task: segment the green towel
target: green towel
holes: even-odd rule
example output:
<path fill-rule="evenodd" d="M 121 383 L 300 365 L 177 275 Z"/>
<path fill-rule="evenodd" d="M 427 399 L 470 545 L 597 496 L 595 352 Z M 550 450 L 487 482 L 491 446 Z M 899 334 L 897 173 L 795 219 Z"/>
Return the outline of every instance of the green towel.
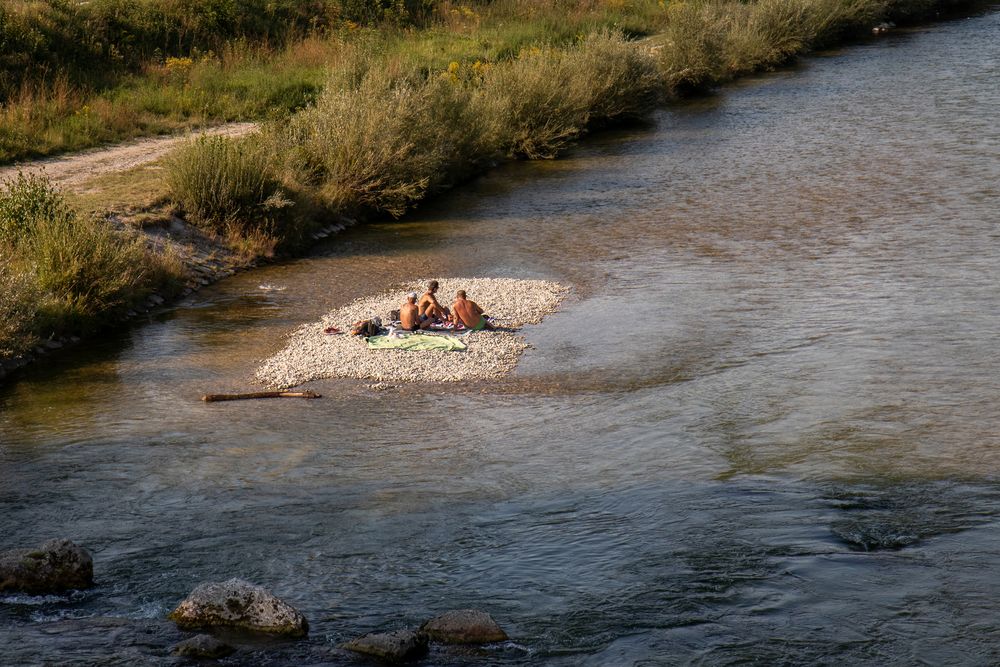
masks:
<path fill-rule="evenodd" d="M 376 336 L 365 338 L 370 349 L 432 350 L 437 351 L 462 351 L 467 349 L 466 344 L 453 336 L 443 335 L 435 335 L 419 333 L 409 333 L 400 338 L 385 336 Z"/>

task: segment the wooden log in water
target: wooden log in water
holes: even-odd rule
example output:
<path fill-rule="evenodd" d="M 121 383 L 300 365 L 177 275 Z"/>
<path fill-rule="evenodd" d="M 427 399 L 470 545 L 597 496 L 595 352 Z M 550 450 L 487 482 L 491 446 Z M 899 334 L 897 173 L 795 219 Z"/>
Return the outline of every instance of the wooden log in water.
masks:
<path fill-rule="evenodd" d="M 311 391 L 294 392 L 288 391 L 265 391 L 263 392 L 256 392 L 236 394 L 207 394 L 202 397 L 202 401 L 209 402 L 268 398 L 305 398 L 310 399 L 321 398 L 321 395 Z"/>

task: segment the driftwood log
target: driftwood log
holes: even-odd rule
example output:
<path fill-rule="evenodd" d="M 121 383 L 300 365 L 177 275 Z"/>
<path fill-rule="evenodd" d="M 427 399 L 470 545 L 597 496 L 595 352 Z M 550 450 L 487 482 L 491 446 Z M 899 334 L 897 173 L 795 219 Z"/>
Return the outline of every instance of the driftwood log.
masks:
<path fill-rule="evenodd" d="M 234 394 L 207 394 L 202 397 L 202 401 L 209 402 L 253 399 L 270 398 L 305 398 L 310 399 L 321 398 L 321 395 L 311 391 L 294 392 L 288 391 L 266 391 L 262 392 L 258 392 Z"/>

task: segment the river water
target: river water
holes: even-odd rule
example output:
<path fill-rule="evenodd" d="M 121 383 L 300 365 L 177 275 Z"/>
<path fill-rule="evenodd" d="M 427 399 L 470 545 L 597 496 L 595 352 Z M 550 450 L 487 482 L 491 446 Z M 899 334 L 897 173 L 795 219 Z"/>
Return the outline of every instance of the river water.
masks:
<path fill-rule="evenodd" d="M 594 136 L 559 162 L 508 165 L 404 219 L 351 229 L 304 259 L 255 271 L 203 290 L 132 331 L 63 356 L 0 390 L 0 535 L 6 548 L 66 535 L 94 552 L 97 587 L 66 597 L 0 596 L 0 664 L 170 664 L 166 648 L 182 636 L 162 617 L 199 582 L 240 576 L 263 585 L 300 608 L 312 622 L 309 640 L 246 643 L 231 664 L 355 664 L 336 644 L 362 633 L 402 627 L 451 608 L 484 607 L 500 621 L 514 641 L 479 651 L 434 650 L 428 665 L 623 665 L 771 663 L 1000 663 L 1000 409 L 1000 38 L 1000 13 L 994 11 L 853 46 L 660 112 L 645 126 Z M 375 393 L 359 382 L 317 382 L 323 400 L 202 404 L 201 392 L 246 389 L 256 361 L 280 349 L 283 334 L 341 304 L 408 279 L 436 274 L 554 278 L 574 287 L 561 311 L 524 332 L 532 346 L 511 379 L 467 386 L 410 386 Z"/>

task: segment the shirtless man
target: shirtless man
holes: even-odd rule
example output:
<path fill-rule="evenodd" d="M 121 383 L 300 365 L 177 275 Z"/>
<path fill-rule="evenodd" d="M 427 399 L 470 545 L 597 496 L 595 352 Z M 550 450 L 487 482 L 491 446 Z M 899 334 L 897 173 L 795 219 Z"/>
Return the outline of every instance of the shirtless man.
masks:
<path fill-rule="evenodd" d="M 467 328 L 474 331 L 493 328 L 486 319 L 483 309 L 473 301 L 467 299 L 465 290 L 458 290 L 456 293 L 456 299 L 452 305 L 452 312 L 454 313 L 456 324 L 460 322 Z"/>
<path fill-rule="evenodd" d="M 419 313 L 421 317 L 425 317 L 432 321 L 436 321 L 445 322 L 450 320 L 450 313 L 448 309 L 440 305 L 435 295 L 439 287 L 438 281 L 433 280 L 429 282 L 427 290 L 421 297 L 418 306 Z"/>
<path fill-rule="evenodd" d="M 417 297 L 416 293 L 411 292 L 407 297 L 407 301 L 400 307 L 400 321 L 402 329 L 408 331 L 416 331 L 428 328 L 432 322 L 430 318 L 421 320 L 419 309 L 416 303 Z"/>

